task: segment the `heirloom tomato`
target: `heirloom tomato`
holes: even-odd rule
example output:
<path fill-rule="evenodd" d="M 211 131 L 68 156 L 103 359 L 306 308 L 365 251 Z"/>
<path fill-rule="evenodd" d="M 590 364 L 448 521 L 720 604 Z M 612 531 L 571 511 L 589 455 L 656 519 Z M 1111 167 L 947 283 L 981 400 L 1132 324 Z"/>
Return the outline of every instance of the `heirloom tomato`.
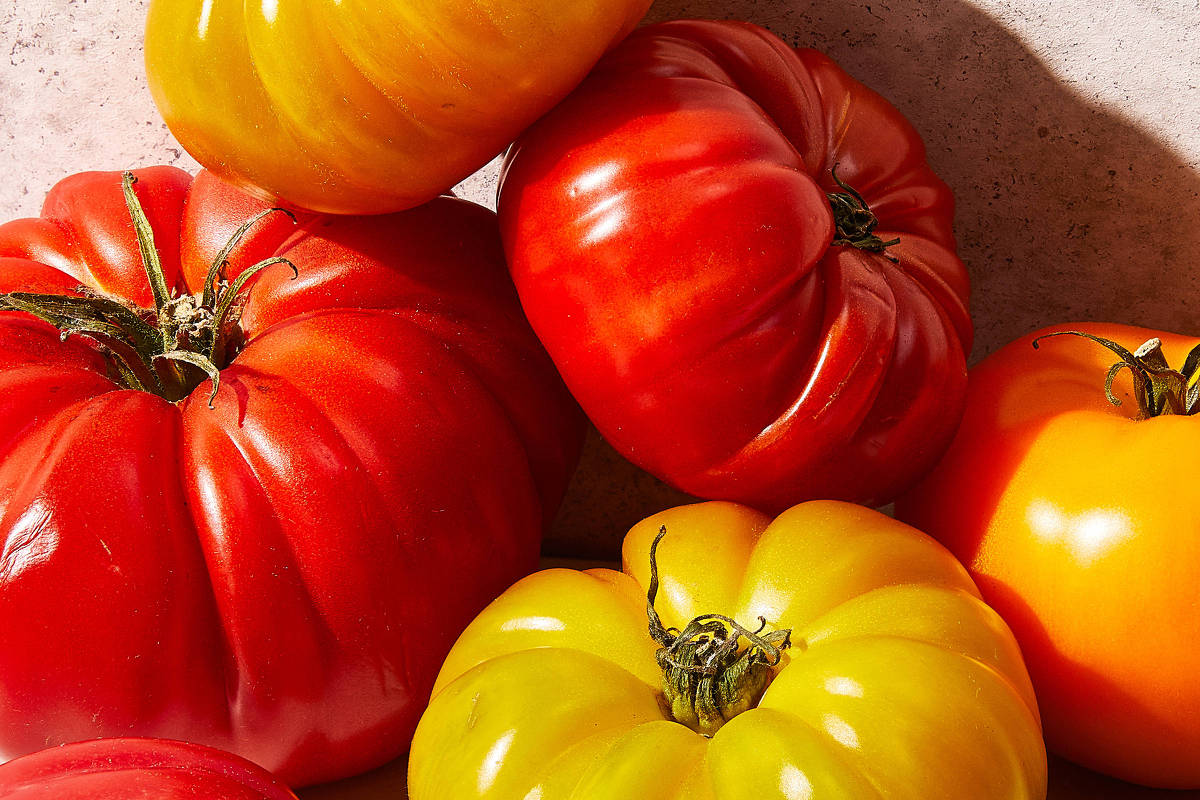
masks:
<path fill-rule="evenodd" d="M 642 28 L 606 57 L 575 93 L 515 142 L 505 165 L 499 202 L 502 235 L 524 309 L 572 391 L 603 436 L 631 461 L 690 494 L 778 510 L 804 499 L 833 498 L 877 504 L 889 501 L 936 462 L 957 425 L 965 390 L 965 355 L 971 343 L 967 275 L 954 250 L 951 192 L 928 167 L 919 135 L 898 111 L 818 52 L 793 49 L 761 28 L 741 23 L 683 21 Z"/>
<path fill-rule="evenodd" d="M 50 192 L 41 217 L 0 225 L 0 675 L 0 761 L 63 742 L 118 734 L 183 739 L 238 752 L 298 786 L 360 772 L 404 752 L 441 660 L 457 634 L 490 599 L 536 565 L 540 532 L 560 499 L 581 432 L 578 413 L 524 320 L 506 274 L 492 212 L 450 197 L 392 216 L 288 219 L 212 176 L 163 167 L 128 173 L 87 173 L 68 178 Z"/>
<path fill-rule="evenodd" d="M 151 0 L 146 31 L 146 64 L 150 89 L 169 127 L 188 152 L 205 166 L 263 194 L 308 209 L 340 213 L 375 213 L 401 210 L 428 201 L 484 165 L 580 82 L 601 54 L 629 32 L 650 6 L 650 0 L 308 0 L 297 2 L 225 0 Z"/>
<path fill-rule="evenodd" d="M 986 599 L 1005 617 L 1021 644 L 1042 709 L 1049 749 L 1085 766 L 1127 781 L 1168 788 L 1200 788 L 1200 532 L 1200 511 L 1192 501 L 1200 442 L 1200 421 L 1191 419 L 1197 410 L 1199 339 L 1121 325 L 1090 324 L 1050 328 L 1021 338 L 988 357 L 972 371 L 964 422 L 943 462 L 896 507 L 898 515 L 936 536 L 966 563 Z"/>
<path fill-rule="evenodd" d="M 947 551 L 926 535 L 869 509 L 833 501 L 812 501 L 773 519 L 734 503 L 707 503 L 668 510 L 636 525 L 624 542 L 624 570 L 545 570 L 519 582 L 488 607 L 463 633 L 448 657 L 412 744 L 408 782 L 412 800 L 538 798 L 542 800 L 758 800 L 765 798 L 1043 800 L 1046 790 L 1046 762 L 1034 697 L 1017 645 L 1002 620 L 982 602 L 966 572 Z"/>
<path fill-rule="evenodd" d="M 100 739 L 47 749 L 0 765 L 0 800 L 212 800 L 296 800 L 295 795 L 262 768 L 237 756 L 207 747 L 166 740 L 132 739 Z"/>

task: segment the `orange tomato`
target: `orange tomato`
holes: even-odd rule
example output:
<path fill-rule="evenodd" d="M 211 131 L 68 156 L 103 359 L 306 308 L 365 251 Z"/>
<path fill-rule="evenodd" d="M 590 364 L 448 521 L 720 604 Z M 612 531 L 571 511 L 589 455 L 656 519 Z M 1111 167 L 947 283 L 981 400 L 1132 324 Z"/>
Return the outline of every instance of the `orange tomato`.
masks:
<path fill-rule="evenodd" d="M 939 538 L 968 565 L 986 600 L 1006 618 L 1020 642 L 1037 691 L 1050 748 L 1087 767 L 1130 781 L 1166 788 L 1200 788 L 1200 505 L 1196 504 L 1200 421 L 1180 412 L 1144 417 L 1140 404 L 1161 405 L 1172 393 L 1185 412 L 1188 377 L 1165 369 L 1153 351 L 1136 360 L 1168 394 L 1139 400 L 1134 370 L 1122 369 L 1111 389 L 1118 407 L 1105 398 L 1104 378 L 1118 357 L 1095 342 L 1064 335 L 1030 346 L 1035 336 L 1072 329 L 1112 340 L 1131 351 L 1157 336 L 1167 363 L 1180 369 L 1197 339 L 1118 325 L 1092 324 L 1052 328 L 1020 339 L 987 358 L 971 374 L 966 415 L 956 439 L 940 466 L 896 506 L 898 516 Z"/>
<path fill-rule="evenodd" d="M 298 2 L 223 0 L 151 0 L 146 32 L 146 60 L 150 88 L 167 124 L 186 149 L 206 167 L 262 195 L 316 211 L 339 213 L 379 213 L 403 210 L 433 198 L 484 164 L 578 84 L 603 53 L 628 33 L 650 6 L 650 0 L 309 0 Z"/>

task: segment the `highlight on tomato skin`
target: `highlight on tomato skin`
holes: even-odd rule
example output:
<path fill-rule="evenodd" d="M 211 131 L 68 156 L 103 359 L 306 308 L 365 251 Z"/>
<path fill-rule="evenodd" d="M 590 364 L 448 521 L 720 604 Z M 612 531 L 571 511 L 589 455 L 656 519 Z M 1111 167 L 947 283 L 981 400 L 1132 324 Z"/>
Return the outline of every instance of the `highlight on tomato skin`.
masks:
<path fill-rule="evenodd" d="M 1019 338 L 992 354 L 971 371 L 964 421 L 943 461 L 895 506 L 898 517 L 934 535 L 963 561 L 989 603 L 1007 620 L 1022 647 L 1043 716 L 1049 749 L 1091 770 L 1132 783 L 1167 789 L 1200 789 L 1200 650 L 1200 615 L 1196 614 L 1196 588 L 1200 570 L 1200 510 L 1195 502 L 1195 454 L 1200 447 L 1200 429 L 1197 425 L 1200 338 L 1125 325 L 1090 322 L 1053 326 Z"/>
<path fill-rule="evenodd" d="M 268 202 L 328 213 L 378 215 L 415 207 L 442 194 L 501 152 L 521 131 L 576 87 L 599 57 L 631 31 L 651 5 L 651 0 L 462 0 L 416 3 L 406 0 L 356 0 L 250 3 L 239 0 L 152 0 L 144 33 L 147 80 L 157 106 L 176 139 L 201 164 Z"/>
<path fill-rule="evenodd" d="M 584 420 L 523 317 L 505 266 L 493 212 L 450 196 L 398 214 L 358 217 L 279 213 L 211 174 L 153 168 L 71 175 L 49 192 L 41 216 L 0 225 L 0 759 L 14 758 L 56 744 L 106 736 L 133 735 L 194 741 L 239 753 L 296 787 L 331 781 L 378 767 L 405 752 L 439 666 L 459 630 L 507 585 L 536 568 L 542 532 L 554 516 L 578 454 Z"/>
<path fill-rule="evenodd" d="M 952 193 L 929 167 L 919 134 L 895 108 L 819 52 L 793 49 L 768 31 L 748 23 L 684 20 L 642 27 L 606 56 L 580 88 L 516 140 L 504 163 L 497 209 L 509 265 L 530 322 L 580 404 L 604 438 L 629 460 L 687 494 L 779 511 L 805 499 L 834 498 L 878 506 L 891 501 L 937 462 L 961 417 L 972 332 L 967 271 L 955 252 Z"/>
<path fill-rule="evenodd" d="M 959 797 L 975 800 L 1045 800 L 1048 770 L 1036 702 L 1015 639 L 1001 618 L 983 603 L 965 570 L 946 549 L 921 532 L 867 508 L 834 501 L 812 501 L 771 517 L 735 503 L 711 502 L 673 508 L 642 521 L 625 537 L 623 570 L 544 569 L 513 585 L 471 623 L 448 655 L 415 735 L 408 765 L 411 800 L 514 798 L 613 800 L 686 797 L 690 800 L 746 800 L 780 796 L 912 799 Z"/>
<path fill-rule="evenodd" d="M 165 800 L 296 800 L 295 795 L 285 785 L 262 768 L 243 758 L 212 748 L 178 741 L 146 739 L 100 739 L 49 748 L 0 765 L 0 797 L 4 800 L 130 800 L 135 797 Z"/>

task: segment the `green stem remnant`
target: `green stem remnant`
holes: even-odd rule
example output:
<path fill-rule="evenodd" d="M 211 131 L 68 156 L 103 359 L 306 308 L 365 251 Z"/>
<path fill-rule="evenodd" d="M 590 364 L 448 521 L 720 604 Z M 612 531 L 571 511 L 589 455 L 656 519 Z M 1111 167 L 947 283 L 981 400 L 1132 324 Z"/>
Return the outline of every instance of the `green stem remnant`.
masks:
<path fill-rule="evenodd" d="M 832 245 L 854 247 L 861 250 L 883 254 L 887 259 L 898 264 L 898 259 L 886 252 L 886 248 L 899 243 L 899 237 L 886 242 L 873 233 L 879 222 L 861 195 L 837 177 L 838 164 L 831 169 L 832 180 L 844 191 L 840 193 L 826 193 L 832 209 L 836 231 Z"/>
<path fill-rule="evenodd" d="M 221 368 L 231 360 L 230 344 L 240 334 L 239 319 L 244 285 L 261 270 L 276 264 L 287 264 L 297 276 L 296 267 L 285 258 L 270 258 L 247 268 L 230 283 L 221 279 L 230 254 L 251 228 L 274 211 L 287 214 L 295 223 L 296 218 L 284 209 L 267 209 L 242 225 L 216 257 L 208 272 L 201 296 L 173 296 L 167 283 L 150 224 L 133 188 L 138 179 L 127 171 L 122 175 L 122 188 L 135 231 L 144 268 L 156 304 L 153 311 L 141 309 L 81 286 L 76 297 L 17 292 L 0 295 L 0 311 L 25 312 L 47 322 L 60 330 L 62 339 L 79 334 L 97 342 L 110 363 L 114 379 L 126 388 L 150 392 L 175 403 L 184 399 L 205 379 L 213 381 L 208 404 L 211 408 L 219 388 Z"/>
<path fill-rule="evenodd" d="M 1191 350 L 1185 360 L 1182 371 L 1171 369 L 1162 350 L 1162 341 L 1154 337 L 1132 352 L 1116 342 L 1084 332 L 1074 331 L 1062 331 L 1039 336 L 1031 343 L 1036 350 L 1043 339 L 1065 335 L 1079 336 L 1098 343 L 1116 354 L 1122 360 L 1113 364 L 1108 371 L 1104 387 L 1106 397 L 1113 406 L 1122 404 L 1112 391 L 1114 379 L 1121 370 L 1128 368 L 1133 375 L 1134 393 L 1139 409 L 1139 419 L 1170 415 L 1192 415 L 1200 411 L 1200 344 Z"/>
<path fill-rule="evenodd" d="M 756 706 L 768 686 L 784 650 L 791 646 L 791 630 L 783 629 L 764 634 L 766 619 L 759 616 L 760 627 L 755 631 L 750 631 L 731 618 L 720 614 L 704 614 L 695 618 L 682 630 L 664 627 L 654 605 L 659 586 L 657 547 L 667 532 L 664 524 L 653 542 L 650 553 L 651 577 L 647 600 L 650 636 L 661 646 L 655 657 L 663 672 L 663 691 L 671 717 L 695 731 L 709 737 L 733 717 Z M 744 637 L 749 646 L 741 651 L 738 644 Z"/>

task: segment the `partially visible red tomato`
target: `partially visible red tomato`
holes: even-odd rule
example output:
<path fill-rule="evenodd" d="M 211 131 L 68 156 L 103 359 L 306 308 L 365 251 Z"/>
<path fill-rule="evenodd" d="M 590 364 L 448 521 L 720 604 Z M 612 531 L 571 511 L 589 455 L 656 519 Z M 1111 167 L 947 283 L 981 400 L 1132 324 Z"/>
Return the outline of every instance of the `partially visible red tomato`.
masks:
<path fill-rule="evenodd" d="M 222 325 L 217 347 L 202 289 L 223 244 L 264 206 L 208 174 L 153 167 L 125 188 L 120 173 L 88 173 L 66 179 L 47 196 L 43 217 L 0 225 L 0 377 L 0 761 L 60 743 L 104 736 L 134 735 L 199 741 L 250 757 L 294 786 L 330 780 L 375 767 L 405 751 L 442 659 L 462 627 L 497 593 L 536 566 L 541 529 L 554 514 L 578 449 L 582 420 L 524 319 L 508 278 L 492 212 L 448 197 L 402 214 L 363 218 L 271 214 L 255 223 L 232 251 L 214 295 L 241 305 L 229 281 L 259 259 L 288 258 L 298 273 L 279 263 L 258 274 L 239 322 Z M 124 191 L 143 208 L 161 259 L 164 309 L 157 309 Z M 69 339 L 21 309 L 75 318 Z M 194 363 L 203 355 L 219 370 L 220 389 L 210 402 L 211 384 Z M 143 349 L 189 353 L 190 363 L 142 354 L 127 345 L 142 340 Z M 72 301 L 37 299 L 81 286 Z M 85 338 L 87 331 L 106 342 L 107 352 Z"/>
<path fill-rule="evenodd" d="M 295 795 L 261 767 L 237 756 L 208 747 L 166 740 L 132 739 L 100 739 L 47 749 L 0 765 L 0 800 L 295 800 Z"/>
<path fill-rule="evenodd" d="M 1127 326 L 1095 323 L 1051 328 L 1020 338 L 990 356 L 972 371 L 966 413 L 956 438 L 941 464 L 896 506 L 897 516 L 935 535 L 967 565 L 987 601 L 1006 619 L 1020 643 L 1036 690 L 1050 749 L 1092 769 L 1128 781 L 1166 788 L 1200 788 L 1200 490 L 1197 486 L 1197 454 L 1200 450 L 1200 400 L 1196 396 L 1200 339 Z M 1112 342 L 1123 354 L 1076 336 L 1056 336 L 1031 346 L 1036 337 L 1074 330 Z M 1112 380 L 1112 401 L 1106 397 L 1105 380 Z"/>
<path fill-rule="evenodd" d="M 525 310 L 572 391 L 605 438 L 633 462 L 688 493 L 778 510 L 807 498 L 840 498 L 875 504 L 887 502 L 934 464 L 947 445 L 961 415 L 971 337 L 966 269 L 954 253 L 952 193 L 927 165 L 920 136 L 896 109 L 815 50 L 794 50 L 760 27 L 732 22 L 679 21 L 643 28 L 610 53 L 577 91 L 518 139 L 507 160 L 499 200 L 502 235 Z"/>

